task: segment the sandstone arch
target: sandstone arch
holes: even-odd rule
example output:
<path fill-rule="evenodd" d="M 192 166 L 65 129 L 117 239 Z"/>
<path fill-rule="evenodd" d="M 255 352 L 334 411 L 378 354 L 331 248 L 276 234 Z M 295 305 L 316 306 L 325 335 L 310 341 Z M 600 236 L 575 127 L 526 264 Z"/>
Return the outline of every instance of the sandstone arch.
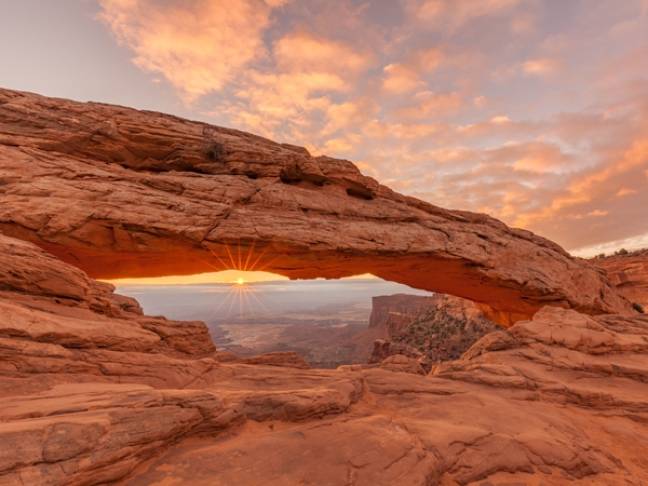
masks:
<path fill-rule="evenodd" d="M 541 305 L 552 304 L 594 314 L 629 311 L 629 303 L 617 294 L 601 271 L 582 260 L 572 258 L 556 244 L 527 231 L 511 228 L 485 215 L 444 209 L 395 192 L 360 173 L 351 162 L 325 157 L 312 157 L 305 149 L 275 142 L 243 132 L 192 122 L 168 115 L 94 103 L 81 103 L 0 89 L 0 232 L 32 241 L 97 278 L 130 277 L 196 273 L 227 268 L 231 249 L 260 258 L 264 269 L 294 278 L 319 277 L 335 278 L 364 272 L 424 289 L 453 294 L 480 302 L 503 324 L 531 316 Z"/>

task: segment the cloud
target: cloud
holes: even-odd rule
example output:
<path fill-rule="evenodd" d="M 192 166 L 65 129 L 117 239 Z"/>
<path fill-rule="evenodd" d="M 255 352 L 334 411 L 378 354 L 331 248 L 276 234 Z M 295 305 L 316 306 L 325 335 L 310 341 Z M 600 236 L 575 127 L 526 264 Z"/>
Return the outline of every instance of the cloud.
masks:
<path fill-rule="evenodd" d="M 500 14 L 508 11 L 519 4 L 520 0 L 463 0 L 459 1 L 443 0 L 424 0 L 410 2 L 410 9 L 416 17 L 423 22 L 430 22 L 437 26 L 441 26 L 453 29 L 460 27 L 472 20 L 482 17 L 486 17 Z"/>
<path fill-rule="evenodd" d="M 209 1 L 100 0 L 100 19 L 132 54 L 135 65 L 151 75 L 151 82 L 168 82 L 193 112 L 206 119 L 308 147 L 314 153 L 326 153 L 361 162 L 362 170 L 395 188 L 443 206 L 491 213 L 512 225 L 521 226 L 549 237 L 570 248 L 591 247 L 648 233 L 648 190 L 648 94 L 646 74 L 648 16 L 639 1 L 627 2 L 611 11 L 602 3 L 580 2 L 565 10 L 557 3 L 528 0 L 402 0 L 395 2 L 248 0 Z M 552 22 L 560 14 L 563 22 Z"/>
<path fill-rule="evenodd" d="M 408 66 L 396 63 L 398 64 L 390 64 L 384 67 L 383 69 L 385 76 L 383 83 L 383 89 L 388 92 L 397 94 L 409 92 L 421 87 L 424 86 L 424 82 L 420 78 L 419 74 L 415 70 Z"/>
<path fill-rule="evenodd" d="M 560 64 L 557 60 L 548 58 L 538 58 L 534 59 L 529 59 L 522 64 L 522 70 L 525 74 L 535 76 L 547 76 L 555 74 L 560 69 Z"/>
<path fill-rule="evenodd" d="M 434 47 L 422 49 L 408 56 L 403 62 L 388 64 L 382 69 L 385 74 L 383 81 L 383 89 L 389 93 L 401 94 L 424 88 L 426 83 L 423 76 L 436 70 L 440 65 L 444 59 L 444 55 L 441 49 Z"/>
<path fill-rule="evenodd" d="M 645 216 L 645 209 L 648 205 L 648 191 L 645 191 L 646 181 L 640 176 L 648 167 L 648 132 L 643 136 L 614 151 L 609 151 L 597 167 L 582 172 L 573 177 L 570 183 L 537 212 L 532 212 L 521 217 L 520 223 L 544 232 L 559 233 L 562 240 L 572 247 L 579 247 L 595 243 L 602 243 L 611 239 L 619 239 L 642 234 L 648 231 L 648 220 Z M 574 225 L 574 220 L 581 220 L 578 224 Z"/>
<path fill-rule="evenodd" d="M 343 43 L 321 38 L 317 38 L 307 33 L 291 33 L 281 38 L 275 42 L 273 50 L 278 69 L 294 71 L 307 71 L 330 72 L 347 75 L 357 73 L 365 69 L 370 63 L 369 57 L 358 52 Z"/>
<path fill-rule="evenodd" d="M 99 16 L 110 28 L 119 41 L 134 52 L 134 63 L 144 70 L 163 75 L 182 95 L 188 102 L 210 92 L 221 89 L 234 75 L 251 62 L 266 55 L 262 34 L 269 24 L 271 8 L 287 3 L 275 0 L 267 3 L 259 0 L 228 0 L 226 9 L 218 3 L 209 0 L 158 2 L 151 0 L 99 0 L 102 9 Z"/>
<path fill-rule="evenodd" d="M 455 112 L 462 106 L 463 102 L 462 96 L 457 92 L 436 93 L 432 91 L 427 90 L 418 92 L 406 102 L 405 106 L 396 109 L 394 112 L 399 118 L 407 120 L 433 119 L 449 115 Z"/>

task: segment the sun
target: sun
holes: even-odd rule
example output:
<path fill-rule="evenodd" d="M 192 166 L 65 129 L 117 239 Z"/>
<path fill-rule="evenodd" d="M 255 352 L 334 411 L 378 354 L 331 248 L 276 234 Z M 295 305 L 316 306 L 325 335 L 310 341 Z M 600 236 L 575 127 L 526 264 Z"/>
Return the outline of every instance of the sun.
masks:
<path fill-rule="evenodd" d="M 240 277 L 238 277 L 235 281 L 236 284 L 239 285 L 245 285 L 246 282 L 244 278 Z"/>

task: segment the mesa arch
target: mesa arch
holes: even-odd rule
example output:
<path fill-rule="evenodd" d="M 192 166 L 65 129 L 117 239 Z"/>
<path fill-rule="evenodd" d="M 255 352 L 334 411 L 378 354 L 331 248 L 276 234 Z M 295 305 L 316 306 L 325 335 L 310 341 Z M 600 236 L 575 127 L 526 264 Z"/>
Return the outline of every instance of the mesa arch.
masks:
<path fill-rule="evenodd" d="M 252 251 L 263 269 L 293 278 L 336 277 L 366 273 L 415 287 L 464 297 L 481 303 L 503 325 L 530 316 L 546 303 L 590 313 L 630 312 L 630 304 L 611 287 L 604 273 L 583 260 L 573 258 L 554 243 L 525 230 L 514 229 L 487 215 L 447 210 L 395 192 L 360 173 L 351 162 L 325 157 L 313 157 L 303 148 L 275 142 L 243 132 L 185 120 L 173 116 L 96 103 L 82 103 L 0 89 L 0 232 L 33 242 L 96 278 L 139 277 L 206 272 L 228 268 L 228 250 Z"/>

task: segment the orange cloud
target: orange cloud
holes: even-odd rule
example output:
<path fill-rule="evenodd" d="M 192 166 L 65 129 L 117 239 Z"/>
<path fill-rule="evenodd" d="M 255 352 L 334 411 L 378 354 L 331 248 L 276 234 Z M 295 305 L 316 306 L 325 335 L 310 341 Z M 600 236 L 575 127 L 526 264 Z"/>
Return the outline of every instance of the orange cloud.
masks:
<path fill-rule="evenodd" d="M 463 0 L 459 1 L 437 0 L 424 0 L 410 2 L 410 9 L 419 20 L 425 22 L 430 22 L 438 26 L 454 29 L 462 26 L 466 23 L 476 18 L 496 15 L 510 10 L 519 4 L 520 0 Z"/>
<path fill-rule="evenodd" d="M 560 69 L 560 63 L 554 59 L 546 58 L 539 58 L 537 59 L 529 59 L 522 64 L 522 69 L 525 74 L 539 76 L 546 76 L 554 74 Z"/>
<path fill-rule="evenodd" d="M 428 74 L 436 70 L 441 64 L 445 57 L 441 49 L 433 47 L 418 50 L 405 58 L 403 62 L 388 64 L 382 69 L 385 75 L 383 81 L 383 89 L 390 93 L 400 94 L 409 92 L 426 87 L 423 75 Z"/>
<path fill-rule="evenodd" d="M 259 0 L 228 0 L 226 9 L 218 3 L 209 0 L 158 2 L 151 0 L 99 0 L 102 10 L 99 16 L 111 29 L 119 41 L 130 48 L 135 54 L 134 61 L 137 66 L 147 71 L 161 74 L 190 101 L 210 92 L 221 89 L 241 69 L 254 60 L 265 55 L 262 34 L 268 25 L 271 8 L 286 3 L 275 0 L 267 3 Z"/>
<path fill-rule="evenodd" d="M 388 92 L 395 93 L 405 93 L 419 88 L 424 84 L 419 75 L 415 70 L 408 66 L 401 64 L 389 64 L 383 68 L 385 75 L 383 83 L 383 89 Z"/>
<path fill-rule="evenodd" d="M 428 90 L 419 92 L 412 98 L 412 102 L 405 106 L 394 111 L 399 118 L 406 119 L 414 119 L 435 118 L 442 117 L 455 112 L 462 106 L 463 102 L 462 96 L 458 92 L 440 93 L 436 93 Z"/>
<path fill-rule="evenodd" d="M 371 63 L 368 56 L 354 51 L 351 47 L 342 43 L 322 38 L 317 38 L 307 33 L 292 33 L 281 38 L 275 42 L 273 51 L 279 69 L 293 71 L 312 71 L 342 73 L 346 75 L 362 71 Z"/>

